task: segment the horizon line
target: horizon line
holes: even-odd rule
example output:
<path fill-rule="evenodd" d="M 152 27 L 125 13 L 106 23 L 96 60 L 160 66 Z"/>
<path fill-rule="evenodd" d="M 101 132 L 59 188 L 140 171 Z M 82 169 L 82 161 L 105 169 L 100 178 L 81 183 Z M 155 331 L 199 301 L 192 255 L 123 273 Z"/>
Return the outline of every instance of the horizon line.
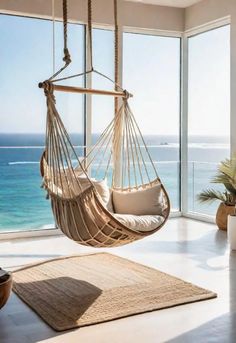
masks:
<path fill-rule="evenodd" d="M 46 135 L 45 132 L 0 132 L 0 135 Z M 217 134 L 218 135 L 210 134 L 191 134 L 187 136 L 190 136 L 192 137 L 196 136 L 201 137 L 199 136 L 206 137 L 229 137 L 229 135 Z M 143 135 L 162 136 L 171 136 L 180 137 L 180 135 L 178 134 L 174 134 L 168 133 L 164 134 L 146 133 L 142 133 Z M 83 132 L 69 132 L 69 134 L 86 134 Z M 93 132 L 92 135 L 101 135 L 102 132 Z"/>

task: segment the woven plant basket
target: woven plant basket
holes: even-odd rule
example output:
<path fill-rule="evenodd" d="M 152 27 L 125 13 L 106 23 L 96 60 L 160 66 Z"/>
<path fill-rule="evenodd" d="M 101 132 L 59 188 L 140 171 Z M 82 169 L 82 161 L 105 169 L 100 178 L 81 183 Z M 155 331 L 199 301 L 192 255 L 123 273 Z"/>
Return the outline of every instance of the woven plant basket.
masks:
<path fill-rule="evenodd" d="M 216 223 L 219 229 L 227 231 L 227 219 L 228 215 L 233 215 L 234 213 L 235 207 L 233 206 L 229 206 L 225 204 L 222 201 L 219 206 L 216 215 Z"/>
<path fill-rule="evenodd" d="M 4 278 L 0 278 L 0 309 L 5 305 L 10 295 L 12 287 L 12 275 L 8 273 L 7 273 L 5 277 Z M 1 273 L 1 269 L 0 271 Z"/>

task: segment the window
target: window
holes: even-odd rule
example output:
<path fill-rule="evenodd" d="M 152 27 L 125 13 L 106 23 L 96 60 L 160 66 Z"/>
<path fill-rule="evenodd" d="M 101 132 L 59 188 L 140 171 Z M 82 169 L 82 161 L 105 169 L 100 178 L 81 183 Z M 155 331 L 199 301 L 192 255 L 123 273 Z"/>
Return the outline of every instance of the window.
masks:
<path fill-rule="evenodd" d="M 180 38 L 165 37 L 141 34 L 124 33 L 123 38 L 123 50 L 124 56 L 123 67 L 123 75 L 124 87 L 135 96 L 130 101 L 131 107 L 149 148 L 153 159 L 156 165 L 158 173 L 162 180 L 169 194 L 172 208 L 172 210 L 179 210 L 180 206 L 179 201 L 180 194 L 179 193 L 179 160 L 180 156 L 179 151 L 180 99 Z"/>
<path fill-rule="evenodd" d="M 113 80 L 114 80 L 114 31 L 105 29 L 93 29 L 93 61 L 95 70 L 99 71 Z M 92 144 L 96 142 L 101 134 L 113 118 L 114 114 L 114 98 L 109 96 L 93 95 L 92 98 L 92 116 L 91 120 Z M 92 176 L 100 179 L 104 174 L 109 157 L 105 156 L 102 166 L 100 163 L 105 150 L 107 146 L 103 146 L 94 163 L 92 169 Z M 92 80 L 92 85 L 94 89 L 114 90 L 114 84 L 110 81 L 103 77 L 94 73 Z M 109 179 L 109 183 L 111 183 L 111 165 L 108 173 Z"/>
<path fill-rule="evenodd" d="M 0 124 L 0 231 L 14 231 L 55 227 L 50 207 L 50 202 L 45 200 L 45 192 L 40 188 L 39 159 L 44 149 L 46 108 L 43 92 L 37 86 L 38 82 L 48 78 L 53 72 L 53 58 L 52 21 L 7 15 L 0 15 L 0 46 L 8 49 L 1 49 L 0 83 L 0 99 L 1 103 Z M 129 100 L 133 112 L 143 134 L 160 177 L 170 196 L 172 211 L 180 211 L 180 71 L 181 59 L 180 38 L 136 33 L 124 32 L 123 37 L 123 86 L 135 96 Z M 218 204 L 208 206 L 199 204 L 196 199 L 196 195 L 205 188 L 209 187 L 209 182 L 215 173 L 218 163 L 230 155 L 230 26 L 225 26 L 188 37 L 188 182 L 187 192 L 188 205 L 184 212 L 213 215 Z M 57 93 L 57 107 L 79 155 L 83 157 L 86 141 L 89 147 L 96 142 L 99 136 L 114 116 L 114 98 L 106 96 L 86 96 L 92 110 L 85 111 L 85 95 L 62 93 Z M 95 69 L 114 80 L 114 31 L 106 29 L 93 28 L 93 59 Z M 68 42 L 73 62 L 64 72 L 62 76 L 80 73 L 85 70 L 86 53 L 85 48 L 85 26 L 76 24 L 68 24 Z M 62 66 L 63 23 L 55 21 L 55 70 Z M 93 88 L 114 89 L 114 83 L 94 73 L 91 82 Z M 85 86 L 85 77 L 65 80 L 65 84 Z M 96 156 L 96 160 L 91 169 L 91 176 L 95 176 L 96 169 L 101 156 Z M 96 174 L 98 179 L 107 165 L 101 165 L 100 174 Z M 103 148 L 98 155 L 105 155 Z"/>
<path fill-rule="evenodd" d="M 188 39 L 189 53 L 189 58 L 188 73 L 189 77 L 188 92 L 188 171 L 189 175 L 188 190 L 188 211 L 191 212 L 214 215 L 218 205 L 215 202 L 211 205 L 200 205 L 196 198 L 197 194 L 206 188 L 212 188 L 221 189 L 219 185 L 209 184 L 216 171 L 218 163 L 226 158 L 230 156 L 230 26 L 228 25 L 193 36 Z"/>
<path fill-rule="evenodd" d="M 49 21 L 16 16 L 0 15 L 0 33 L 1 58 L 0 75 L 1 79 L 0 92 L 1 109 L 0 116 L 0 218 L 0 231 L 10 231 L 36 229 L 54 227 L 50 206 L 50 202 L 45 200 L 45 192 L 40 188 L 41 180 L 39 173 L 39 160 L 44 148 L 46 111 L 45 100 L 42 90 L 38 89 L 37 84 L 52 75 L 52 23 Z M 57 94 L 57 105 L 69 132 L 73 134 L 73 140 L 76 145 L 83 146 L 83 97 L 65 94 Z M 83 25 L 69 24 L 69 46 L 73 56 L 75 69 L 71 68 L 67 73 L 83 70 L 84 42 L 84 30 Z M 57 67 L 61 65 L 62 37 L 62 23 L 56 23 L 56 61 Z M 79 147 L 81 154 L 84 148 Z"/>

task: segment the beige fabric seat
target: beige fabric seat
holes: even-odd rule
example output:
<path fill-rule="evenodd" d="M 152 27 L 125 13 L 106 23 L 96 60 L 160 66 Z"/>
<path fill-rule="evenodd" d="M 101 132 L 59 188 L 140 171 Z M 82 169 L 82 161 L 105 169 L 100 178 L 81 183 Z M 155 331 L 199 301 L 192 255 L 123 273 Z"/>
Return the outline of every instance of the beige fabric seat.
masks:
<path fill-rule="evenodd" d="M 113 215 L 117 220 L 130 229 L 137 231 L 146 232 L 151 231 L 158 227 L 163 223 L 165 219 L 163 216 L 157 215 L 145 215 L 137 216 L 139 215 L 121 214 L 113 214 Z"/>
<path fill-rule="evenodd" d="M 148 215 L 128 214 L 114 213 L 111 193 L 108 187 L 106 179 L 101 181 L 91 179 L 99 195 L 102 204 L 114 217 L 118 221 L 128 228 L 140 232 L 146 232 L 151 231 L 158 227 L 163 223 L 165 219 L 163 216 L 150 214 Z M 116 200 L 116 208 L 119 202 L 121 206 L 125 207 L 128 212 L 130 205 L 137 208 L 141 207 L 144 199 L 148 202 L 146 203 L 149 204 L 149 213 L 155 205 L 155 202 L 160 199 L 161 188 L 158 193 L 156 189 L 153 194 L 153 189 L 148 189 L 135 192 L 126 192 L 120 193 L 120 197 L 114 197 L 114 191 L 113 194 L 113 199 Z M 60 188 L 51 182 L 49 182 L 49 187 L 52 192 L 58 191 L 59 189 L 59 194 L 65 197 L 65 198 L 69 198 L 70 193 L 74 194 L 75 196 L 81 194 L 81 191 L 77 184 L 76 187 L 67 190 L 67 192 L 63 191 L 67 189 L 66 184 L 66 180 L 63 180 L 63 183 Z M 78 178 L 83 189 L 86 190 L 90 185 L 86 177 L 79 175 Z M 147 199 L 145 199 L 145 194 L 146 194 Z M 132 198 L 134 203 L 132 205 Z M 158 182 L 158 187 L 160 185 Z M 158 203 L 160 207 L 160 203 L 158 202 Z"/>

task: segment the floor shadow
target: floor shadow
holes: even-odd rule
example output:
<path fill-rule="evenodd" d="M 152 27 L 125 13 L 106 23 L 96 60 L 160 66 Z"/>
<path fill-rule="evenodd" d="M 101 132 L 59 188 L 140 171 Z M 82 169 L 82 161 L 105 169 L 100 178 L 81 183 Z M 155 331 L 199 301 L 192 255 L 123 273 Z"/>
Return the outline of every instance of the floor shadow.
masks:
<path fill-rule="evenodd" d="M 222 343 L 236 343 L 236 251 L 231 251 L 229 255 L 229 299 L 227 299 L 227 295 L 228 291 L 226 289 L 226 299 L 225 301 L 229 302 L 229 312 L 222 315 L 212 320 L 208 321 L 204 324 L 199 326 L 194 329 L 184 333 L 175 338 L 168 341 L 170 343 Z M 227 280 L 219 280 L 219 282 L 227 282 Z M 218 236 L 222 235 L 220 233 Z"/>
<path fill-rule="evenodd" d="M 232 313 L 228 313 L 220 316 L 194 329 L 182 334 L 175 338 L 167 341 L 170 343 L 226 343 L 235 343 L 236 339 L 235 340 L 236 334 L 236 325 L 235 327 L 236 319 L 236 312 Z"/>
<path fill-rule="evenodd" d="M 229 295 L 230 311 L 236 313 L 236 251 L 231 251 L 229 257 Z M 236 341 L 236 335 L 235 337 L 235 343 Z M 235 324 L 236 326 L 236 322 L 235 320 Z"/>
<path fill-rule="evenodd" d="M 47 279 L 39 281 L 23 283 L 15 283 L 14 288 L 13 288 L 18 296 L 36 312 L 40 317 L 44 319 L 46 323 L 56 330 L 62 326 L 66 329 L 71 329 L 76 326 L 76 324 L 79 319 L 91 306 L 94 302 L 101 294 L 102 290 L 95 286 L 85 281 L 76 279 L 69 277 L 58 277 L 60 278 Z"/>
<path fill-rule="evenodd" d="M 190 258 L 199 262 L 198 266 L 204 269 L 211 270 L 220 270 L 226 268 L 224 267 L 210 266 L 207 264 L 207 260 L 212 258 L 221 256 L 225 254 L 227 247 L 227 240 L 226 233 L 219 230 L 215 231 L 211 231 L 204 234 L 199 238 L 193 239 L 186 239 L 180 240 L 178 239 L 170 241 L 161 241 L 156 239 L 151 241 L 150 240 L 139 242 L 139 244 L 135 246 L 128 246 L 129 251 L 138 250 L 139 253 L 146 254 L 151 254 L 149 253 L 158 254 L 162 253 L 165 254 L 185 254 Z"/>

